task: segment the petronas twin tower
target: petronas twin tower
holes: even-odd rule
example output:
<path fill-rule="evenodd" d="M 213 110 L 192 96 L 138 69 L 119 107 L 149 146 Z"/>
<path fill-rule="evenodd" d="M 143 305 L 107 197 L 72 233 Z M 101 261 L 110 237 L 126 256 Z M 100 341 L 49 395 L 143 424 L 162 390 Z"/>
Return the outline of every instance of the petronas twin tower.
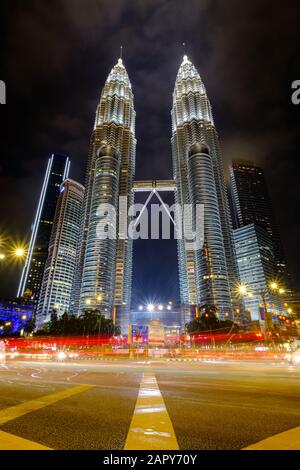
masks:
<path fill-rule="evenodd" d="M 120 58 L 106 80 L 96 112 L 95 124 L 91 139 L 86 179 L 86 187 L 80 249 L 76 280 L 73 291 L 73 310 L 81 312 L 89 308 L 98 309 L 114 319 L 121 327 L 122 331 L 126 332 L 129 321 L 131 296 L 133 239 L 123 235 L 120 225 L 129 222 L 127 208 L 133 205 L 136 144 L 135 133 L 135 114 L 131 82 Z M 218 137 L 214 125 L 211 108 L 204 85 L 194 65 L 185 55 L 177 75 L 173 96 L 172 119 L 172 146 L 175 202 L 180 205 L 204 204 L 204 242 L 202 248 L 197 250 L 187 249 L 184 239 L 178 239 L 178 258 L 181 301 L 184 321 L 188 321 L 192 305 L 214 304 L 218 307 L 220 316 L 232 316 L 233 309 L 232 296 L 236 273 L 231 224 Z M 98 236 L 97 231 L 100 216 L 99 205 L 114 205 L 117 217 L 111 219 L 108 225 L 118 236 L 104 238 Z"/>

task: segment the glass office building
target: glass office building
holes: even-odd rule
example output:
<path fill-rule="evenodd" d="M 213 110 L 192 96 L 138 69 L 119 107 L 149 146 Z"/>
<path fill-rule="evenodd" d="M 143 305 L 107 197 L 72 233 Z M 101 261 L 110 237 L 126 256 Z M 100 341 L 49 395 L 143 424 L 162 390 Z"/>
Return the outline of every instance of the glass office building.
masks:
<path fill-rule="evenodd" d="M 231 222 L 228 199 L 225 185 L 223 165 L 218 138 L 213 119 L 211 107 L 205 88 L 197 69 L 185 55 L 177 75 L 173 96 L 172 119 L 172 149 L 174 178 L 176 183 L 175 202 L 181 205 L 191 203 L 191 197 L 188 178 L 188 170 L 189 152 L 192 145 L 197 144 L 206 144 L 209 148 L 213 174 L 213 183 L 210 190 L 216 193 L 217 205 L 216 209 L 220 221 L 222 234 L 220 244 L 225 253 L 225 261 L 222 257 L 222 270 L 220 274 L 226 278 L 225 283 L 229 285 L 230 291 L 225 294 L 226 300 L 226 308 L 231 316 L 233 312 L 232 301 L 228 299 L 232 294 L 237 278 L 237 270 L 235 262 Z M 181 302 L 185 311 L 185 316 L 188 320 L 191 305 L 195 305 L 210 300 L 211 296 L 207 298 L 202 295 L 199 279 L 196 275 L 200 268 L 195 265 L 199 262 L 199 257 L 192 251 L 185 248 L 184 240 L 178 240 L 178 258 Z M 212 283 L 213 289 L 218 289 L 218 286 Z M 214 294 L 214 299 L 218 302 L 217 298 Z M 206 244 L 207 250 L 211 248 Z M 223 311 L 223 305 L 216 305 L 221 307 Z"/>
<path fill-rule="evenodd" d="M 68 156 L 60 153 L 53 153 L 49 158 L 36 213 L 34 222 L 32 226 L 31 236 L 26 258 L 19 285 L 17 296 L 20 297 L 26 292 L 27 296 L 30 297 L 36 307 L 39 298 L 44 269 L 47 258 L 50 239 L 57 202 L 60 192 L 60 187 L 63 181 L 68 177 L 70 165 L 70 160 Z"/>
<path fill-rule="evenodd" d="M 238 269 L 241 284 L 247 287 L 247 292 L 251 295 L 245 295 L 244 300 L 245 308 L 250 312 L 251 320 L 263 322 L 263 304 L 262 293 L 265 293 L 265 300 L 269 311 L 280 313 L 282 311 L 282 307 L 279 297 L 270 291 L 269 286 L 270 282 L 274 279 L 275 259 L 271 237 L 266 230 L 255 224 L 250 224 L 234 230 L 234 238 Z"/>
<path fill-rule="evenodd" d="M 234 160 L 229 168 L 230 178 L 230 189 L 232 216 L 234 224 L 234 228 L 242 227 L 249 224 L 254 223 L 265 229 L 271 238 L 274 252 L 276 273 L 275 274 L 284 284 L 289 285 L 291 281 L 287 271 L 286 262 L 278 227 L 275 219 L 267 185 L 264 174 L 263 169 L 254 165 L 253 162 L 244 160 Z"/>
<path fill-rule="evenodd" d="M 135 167 L 135 151 L 136 147 L 135 130 L 135 114 L 132 89 L 130 81 L 121 58 L 110 72 L 104 86 L 96 112 L 94 128 L 91 139 L 86 178 L 86 192 L 85 196 L 81 242 L 76 279 L 73 294 L 73 307 L 74 313 L 79 313 L 92 304 L 94 308 L 101 310 L 108 316 L 112 316 L 115 308 L 118 323 L 123 331 L 127 331 L 129 318 L 131 295 L 132 269 L 132 240 L 117 235 L 115 246 L 110 248 L 109 266 L 113 266 L 108 278 L 114 270 L 113 286 L 114 298 L 111 300 L 111 282 L 108 296 L 101 290 L 98 273 L 102 270 L 101 264 L 104 258 L 99 252 L 87 252 L 87 245 L 92 246 L 97 237 L 95 220 L 92 221 L 95 225 L 93 232 L 90 225 L 94 216 L 93 207 L 97 193 L 101 185 L 99 151 L 102 146 L 112 146 L 119 156 L 120 167 L 117 186 L 111 182 L 113 191 L 112 199 L 121 197 L 126 198 L 128 207 L 132 204 L 134 195 L 132 190 Z M 124 212 L 123 217 L 127 225 L 127 207 L 118 207 L 118 211 Z M 101 187 L 102 196 L 106 193 Z M 103 245 L 105 252 L 108 246 Z M 89 269 L 91 265 L 95 265 L 93 269 Z"/>
<path fill-rule="evenodd" d="M 67 178 L 62 184 L 60 188 L 60 195 L 57 204 L 49 246 L 48 257 L 45 266 L 43 279 L 37 311 L 36 322 L 38 326 L 51 319 L 51 314 L 55 312 L 59 318 L 64 312 L 70 312 L 70 306 L 72 286 L 74 281 L 75 270 L 79 245 L 79 238 L 81 226 L 81 219 L 84 191 L 84 187 L 77 182 Z"/>

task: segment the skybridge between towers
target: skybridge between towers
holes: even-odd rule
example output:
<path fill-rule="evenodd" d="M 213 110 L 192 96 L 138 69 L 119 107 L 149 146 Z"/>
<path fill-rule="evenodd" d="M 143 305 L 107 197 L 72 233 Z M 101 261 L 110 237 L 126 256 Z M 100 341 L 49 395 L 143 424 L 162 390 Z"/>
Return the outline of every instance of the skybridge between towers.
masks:
<path fill-rule="evenodd" d="M 150 193 L 145 203 L 143 208 L 135 222 L 135 226 L 137 225 L 143 213 L 153 196 L 156 195 L 174 225 L 176 225 L 174 220 L 168 208 L 161 197 L 159 193 L 163 191 L 166 192 L 175 192 L 176 188 L 176 182 L 173 180 L 146 180 L 144 181 L 134 181 L 132 189 L 134 193 L 143 192 L 148 192 Z"/>
<path fill-rule="evenodd" d="M 174 180 L 147 180 L 143 181 L 134 181 L 133 186 L 133 192 L 146 192 L 151 191 L 149 192 L 164 191 L 175 192 L 176 188 L 176 184 Z"/>

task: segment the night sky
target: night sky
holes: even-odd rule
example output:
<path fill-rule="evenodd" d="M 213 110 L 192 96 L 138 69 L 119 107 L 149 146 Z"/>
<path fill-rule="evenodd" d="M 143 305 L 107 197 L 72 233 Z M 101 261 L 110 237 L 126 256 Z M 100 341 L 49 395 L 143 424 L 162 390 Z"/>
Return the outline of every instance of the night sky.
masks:
<path fill-rule="evenodd" d="M 223 150 L 225 169 L 232 158 L 247 158 L 264 167 L 290 270 L 298 291 L 300 282 L 300 251 L 298 247 L 300 228 L 298 213 L 300 204 L 299 178 L 300 162 L 300 105 L 296 106 L 291 103 L 291 83 L 300 77 L 299 29 L 300 6 L 298 1 L 238 0 L 98 0 L 58 0 L 44 1 L 2 0 L 0 13 L 1 31 L 0 79 L 7 83 L 7 104 L 0 106 L 1 161 L 0 166 L 0 235 L 15 242 L 28 240 L 49 153 L 60 150 L 70 154 L 72 160 L 70 176 L 83 182 L 87 158 L 88 146 L 98 99 L 107 76 L 119 56 L 119 46 L 123 44 L 123 57 L 132 85 L 135 98 L 137 150 L 136 161 L 136 179 L 172 178 L 171 151 L 170 143 L 172 94 L 177 71 L 184 53 L 182 43 L 186 42 L 186 52 L 197 68 L 206 86 Z M 178 298 L 178 289 L 176 247 L 174 241 L 137 241 L 134 246 L 134 273 L 133 284 L 134 300 L 141 301 L 151 298 L 165 300 Z M 17 288 L 20 266 L 9 263 L 0 268 L 0 296 L 14 296 Z"/>

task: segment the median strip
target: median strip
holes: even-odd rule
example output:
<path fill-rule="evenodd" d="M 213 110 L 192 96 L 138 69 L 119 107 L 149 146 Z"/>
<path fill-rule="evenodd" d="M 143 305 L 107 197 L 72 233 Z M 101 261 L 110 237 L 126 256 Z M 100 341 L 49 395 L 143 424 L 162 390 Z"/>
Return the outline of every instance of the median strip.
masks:
<path fill-rule="evenodd" d="M 65 390 L 44 396 L 4 409 L 0 411 L 0 426 L 10 421 L 18 418 L 28 413 L 32 412 L 50 405 L 64 399 L 72 396 L 86 391 L 94 386 L 83 384 Z"/>
<path fill-rule="evenodd" d="M 175 433 L 162 396 L 154 374 L 150 373 L 145 373 L 142 379 L 136 404 L 131 423 L 128 433 L 125 445 L 124 450 L 178 450 L 179 448 Z"/>

